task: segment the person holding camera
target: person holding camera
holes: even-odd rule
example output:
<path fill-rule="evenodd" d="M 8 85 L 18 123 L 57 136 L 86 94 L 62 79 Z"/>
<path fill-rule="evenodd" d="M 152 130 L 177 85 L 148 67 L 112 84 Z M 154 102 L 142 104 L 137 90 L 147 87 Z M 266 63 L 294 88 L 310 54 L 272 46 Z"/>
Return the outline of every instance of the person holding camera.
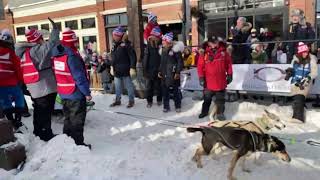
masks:
<path fill-rule="evenodd" d="M 311 89 L 313 80 L 317 77 L 318 71 L 317 62 L 317 58 L 309 52 L 308 46 L 302 42 L 299 42 L 297 49 L 297 52 L 294 56 L 291 65 L 291 67 L 286 70 L 287 76 L 286 74 L 285 80 L 289 80 L 291 77 L 291 93 L 294 100 L 292 105 L 293 111 L 293 115 L 292 120 L 295 122 L 300 122 L 305 123 L 305 118 L 304 111 L 305 101 L 310 89 Z"/>

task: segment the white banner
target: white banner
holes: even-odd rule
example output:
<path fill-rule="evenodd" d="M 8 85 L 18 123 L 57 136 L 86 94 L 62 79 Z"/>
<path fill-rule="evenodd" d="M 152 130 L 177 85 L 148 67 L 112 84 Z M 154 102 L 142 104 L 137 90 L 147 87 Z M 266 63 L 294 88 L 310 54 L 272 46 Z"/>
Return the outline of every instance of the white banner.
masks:
<path fill-rule="evenodd" d="M 255 92 L 278 93 L 290 93 L 290 81 L 284 81 L 285 74 L 285 69 L 291 66 L 288 64 L 238 64 L 233 66 L 233 81 L 228 85 L 227 90 L 251 91 Z M 199 83 L 199 80 L 196 68 L 184 71 L 182 71 L 181 76 L 181 88 L 188 90 L 203 90 Z M 320 94 L 320 78 L 319 74 L 311 91 L 310 94 Z M 320 74 L 320 68 L 318 73 Z"/>

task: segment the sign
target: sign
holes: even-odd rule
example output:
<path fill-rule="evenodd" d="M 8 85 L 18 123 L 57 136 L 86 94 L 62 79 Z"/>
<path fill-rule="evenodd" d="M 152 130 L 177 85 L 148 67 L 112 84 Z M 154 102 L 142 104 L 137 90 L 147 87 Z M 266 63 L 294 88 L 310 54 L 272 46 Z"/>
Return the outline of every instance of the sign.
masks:
<path fill-rule="evenodd" d="M 284 80 L 285 76 L 285 70 L 292 65 L 289 64 L 237 64 L 233 66 L 233 81 L 228 85 L 227 90 L 250 91 L 254 92 L 271 93 L 290 93 L 290 81 Z M 181 88 L 187 90 L 203 90 L 203 87 L 200 86 L 198 74 L 196 68 L 188 70 L 181 72 Z M 320 71 L 318 73 L 318 77 L 315 82 L 309 94 L 320 94 Z M 320 70 L 320 66 L 317 67 Z"/>

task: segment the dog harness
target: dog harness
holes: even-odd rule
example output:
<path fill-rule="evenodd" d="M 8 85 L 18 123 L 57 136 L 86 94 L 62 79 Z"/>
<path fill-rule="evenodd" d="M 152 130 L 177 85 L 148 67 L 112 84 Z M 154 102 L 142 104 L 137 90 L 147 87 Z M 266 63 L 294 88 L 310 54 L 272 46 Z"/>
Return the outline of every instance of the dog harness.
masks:
<path fill-rule="evenodd" d="M 248 131 L 251 136 L 253 143 L 254 148 L 253 146 L 253 152 L 256 152 L 256 143 L 253 135 L 252 132 Z"/>

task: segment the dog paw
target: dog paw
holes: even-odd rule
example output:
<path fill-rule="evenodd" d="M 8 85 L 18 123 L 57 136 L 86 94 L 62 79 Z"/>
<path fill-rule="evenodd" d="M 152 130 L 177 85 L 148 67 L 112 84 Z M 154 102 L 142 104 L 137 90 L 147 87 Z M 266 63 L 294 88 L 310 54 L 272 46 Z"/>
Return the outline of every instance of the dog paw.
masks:
<path fill-rule="evenodd" d="M 247 173 L 251 173 L 251 170 L 249 169 L 242 169 L 242 171 Z"/>
<path fill-rule="evenodd" d="M 194 155 L 191 160 L 194 162 L 197 162 L 197 159 Z"/>
<path fill-rule="evenodd" d="M 201 164 L 197 164 L 197 168 L 203 168 L 203 165 Z"/>

